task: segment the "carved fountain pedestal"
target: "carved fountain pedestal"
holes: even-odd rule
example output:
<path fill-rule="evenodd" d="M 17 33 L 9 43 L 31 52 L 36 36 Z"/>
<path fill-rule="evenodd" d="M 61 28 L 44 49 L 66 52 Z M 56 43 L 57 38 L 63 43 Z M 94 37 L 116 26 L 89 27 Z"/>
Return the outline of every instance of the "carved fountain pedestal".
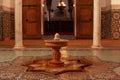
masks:
<path fill-rule="evenodd" d="M 52 47 L 52 60 L 48 62 L 48 65 L 51 66 L 57 66 L 55 67 L 59 66 L 63 66 L 64 64 L 65 63 L 61 61 L 61 55 L 60 51 L 61 47 L 67 46 L 67 42 L 69 41 L 66 40 L 46 40 L 45 43 L 46 46 L 51 47 Z"/>
<path fill-rule="evenodd" d="M 60 37 L 58 33 L 56 34 L 55 35 L 55 36 L 53 40 L 45 40 L 45 46 L 53 48 L 52 49 L 52 58 L 49 56 L 44 57 L 46 58 L 41 59 L 41 58 L 38 60 L 34 60 L 32 64 L 31 62 L 28 66 L 27 64 L 28 68 L 27 70 L 30 71 L 42 71 L 53 72 L 51 73 L 57 74 L 65 72 L 74 71 L 84 71 L 84 67 L 86 67 L 86 64 L 81 63 L 80 60 L 81 59 L 77 59 L 73 57 L 71 58 L 64 59 L 64 61 L 61 60 L 61 55 L 60 51 L 61 47 L 67 46 L 68 40 L 64 40 L 60 39 Z M 88 67 L 88 64 L 87 65 Z"/>

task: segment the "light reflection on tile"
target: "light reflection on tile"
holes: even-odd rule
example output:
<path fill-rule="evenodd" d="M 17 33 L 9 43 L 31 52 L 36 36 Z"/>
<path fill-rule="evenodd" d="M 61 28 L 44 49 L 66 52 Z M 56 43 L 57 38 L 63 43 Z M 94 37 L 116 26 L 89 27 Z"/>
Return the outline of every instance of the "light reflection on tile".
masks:
<path fill-rule="evenodd" d="M 120 62 L 120 50 L 91 50 L 93 49 L 85 50 L 71 50 L 67 49 L 69 50 L 61 50 L 62 57 L 63 56 L 94 56 L 92 55 L 99 57 L 100 59 L 109 61 Z M 16 51 L 12 50 L 14 51 L 10 50 L 12 51 L 0 51 L 0 62 L 5 61 L 7 61 L 8 59 L 8 61 L 13 59 L 19 56 L 40 56 L 51 55 L 52 53 L 52 51 L 50 50 L 32 50 L 28 51 L 30 50 L 20 51 Z"/>

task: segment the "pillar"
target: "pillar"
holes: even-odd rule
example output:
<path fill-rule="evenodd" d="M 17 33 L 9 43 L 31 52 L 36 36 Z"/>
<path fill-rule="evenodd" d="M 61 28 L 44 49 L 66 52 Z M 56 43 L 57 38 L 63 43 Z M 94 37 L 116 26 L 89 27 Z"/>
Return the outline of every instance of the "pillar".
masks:
<path fill-rule="evenodd" d="M 24 47 L 23 46 L 22 33 L 22 0 L 15 0 L 15 44 L 14 49 L 23 49 Z"/>
<path fill-rule="evenodd" d="M 102 48 L 101 45 L 101 0 L 94 0 L 94 12 L 93 10 L 94 14 L 94 18 L 92 19 L 94 19 L 93 28 L 93 43 L 92 48 Z"/>

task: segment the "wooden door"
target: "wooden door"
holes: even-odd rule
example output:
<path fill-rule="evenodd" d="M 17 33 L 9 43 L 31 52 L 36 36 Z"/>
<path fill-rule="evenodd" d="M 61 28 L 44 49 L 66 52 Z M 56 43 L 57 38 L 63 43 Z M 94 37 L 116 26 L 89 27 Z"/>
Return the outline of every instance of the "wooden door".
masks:
<path fill-rule="evenodd" d="M 76 4 L 76 13 L 77 17 L 76 22 L 76 38 L 84 39 L 88 39 L 93 37 L 93 0 L 75 0 L 77 1 Z"/>
<path fill-rule="evenodd" d="M 42 1 L 39 0 L 23 0 L 23 35 L 24 39 L 37 39 L 41 38 L 41 15 L 40 17 L 41 13 L 40 2 Z"/>

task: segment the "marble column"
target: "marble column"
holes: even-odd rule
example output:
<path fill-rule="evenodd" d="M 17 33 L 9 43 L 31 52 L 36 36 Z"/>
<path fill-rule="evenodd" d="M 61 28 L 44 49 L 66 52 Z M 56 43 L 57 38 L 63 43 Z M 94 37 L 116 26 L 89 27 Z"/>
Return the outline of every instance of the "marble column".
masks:
<path fill-rule="evenodd" d="M 92 48 L 102 48 L 101 43 L 101 0 L 94 0 L 94 12 L 93 10 L 94 14 L 94 18 L 92 19 L 94 19 L 93 28 L 93 43 Z"/>
<path fill-rule="evenodd" d="M 15 0 L 15 44 L 14 49 L 23 49 L 24 47 L 23 46 L 22 33 L 22 0 Z"/>

